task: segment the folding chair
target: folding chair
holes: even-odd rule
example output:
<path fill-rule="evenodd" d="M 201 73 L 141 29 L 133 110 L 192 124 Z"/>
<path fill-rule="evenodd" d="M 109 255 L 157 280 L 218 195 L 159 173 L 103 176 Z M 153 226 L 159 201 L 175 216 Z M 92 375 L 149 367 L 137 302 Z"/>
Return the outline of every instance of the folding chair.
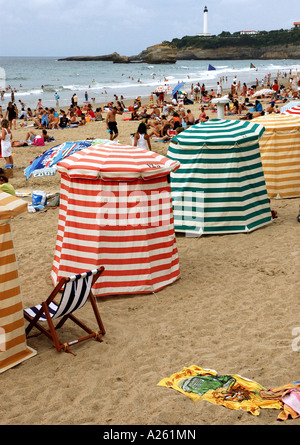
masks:
<path fill-rule="evenodd" d="M 58 284 L 48 298 L 40 304 L 24 310 L 24 318 L 30 322 L 26 329 L 26 336 L 29 338 L 35 335 L 28 336 L 33 327 L 35 327 L 53 341 L 54 345 L 58 351 L 64 350 L 66 352 L 71 352 L 69 346 L 94 337 L 97 341 L 102 342 L 101 336 L 105 334 L 105 331 L 92 290 L 92 287 L 104 270 L 104 267 L 67 278 L 61 278 Z M 62 327 L 67 320 L 71 319 L 75 323 L 89 334 L 75 340 L 65 343 L 61 343 L 57 336 L 56 330 Z M 99 331 L 93 331 L 71 313 L 85 306 L 84 305 L 89 298 L 91 304 L 99 327 Z M 56 303 L 54 300 L 57 294 L 62 291 L 60 302 Z M 49 330 L 42 326 L 40 322 L 47 322 Z M 58 324 L 54 326 L 53 320 L 60 318 Z"/>

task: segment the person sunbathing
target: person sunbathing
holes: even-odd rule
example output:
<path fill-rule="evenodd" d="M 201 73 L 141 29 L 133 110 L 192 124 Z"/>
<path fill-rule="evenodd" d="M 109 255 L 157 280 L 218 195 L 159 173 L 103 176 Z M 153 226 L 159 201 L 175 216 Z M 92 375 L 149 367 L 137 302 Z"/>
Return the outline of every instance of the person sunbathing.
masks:
<path fill-rule="evenodd" d="M 82 114 L 80 122 L 77 124 L 80 126 L 84 126 L 86 123 L 86 118 L 84 114 Z"/>
<path fill-rule="evenodd" d="M 160 129 L 159 130 L 159 134 L 158 139 L 161 141 L 167 141 L 171 139 L 172 137 L 169 132 L 172 128 L 171 123 L 167 123 Z"/>
<path fill-rule="evenodd" d="M 45 143 L 50 141 L 50 137 L 47 133 L 47 130 L 43 129 L 42 132 L 41 136 L 40 136 L 35 133 L 31 131 L 28 132 L 25 140 L 29 143 L 33 143 L 36 137 L 37 138 L 43 138 Z"/>
<path fill-rule="evenodd" d="M 49 121 L 48 128 L 50 129 L 54 129 L 52 128 L 58 129 L 59 121 L 59 116 L 57 112 L 53 108 L 50 110 L 49 117 Z"/>
<path fill-rule="evenodd" d="M 77 127 L 78 125 L 78 123 L 76 119 L 76 115 L 72 110 L 70 113 L 69 127 Z"/>
<path fill-rule="evenodd" d="M 208 120 L 208 116 L 206 115 L 204 107 L 203 108 L 202 106 L 201 111 L 199 115 L 199 122 L 202 123 L 207 121 Z"/>

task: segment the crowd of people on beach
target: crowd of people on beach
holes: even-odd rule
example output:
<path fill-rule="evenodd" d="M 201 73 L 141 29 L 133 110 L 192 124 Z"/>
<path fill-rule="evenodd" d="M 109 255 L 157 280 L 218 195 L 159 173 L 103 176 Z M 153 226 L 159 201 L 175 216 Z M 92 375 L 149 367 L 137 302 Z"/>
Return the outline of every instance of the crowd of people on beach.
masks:
<path fill-rule="evenodd" d="M 132 145 L 140 148 L 152 150 L 152 142 L 166 142 L 190 126 L 208 121 L 213 114 L 218 112 L 213 99 L 223 97 L 223 90 L 222 85 L 224 78 L 217 82 L 217 88 L 208 90 L 203 83 L 191 84 L 190 94 L 180 92 L 167 99 L 165 92 L 151 93 L 149 103 L 144 106 L 139 96 L 134 100 L 132 106 L 125 107 L 123 95 L 120 99 L 114 94 L 115 101 L 109 102 L 103 106 L 94 108 L 87 98 L 83 105 L 79 105 L 76 93 L 72 96 L 70 106 L 66 109 L 44 107 L 40 98 L 35 109 L 28 108 L 20 99 L 18 107 L 14 101 L 9 102 L 5 111 L 0 105 L 1 143 L 1 156 L 5 161 L 5 171 L 13 167 L 12 147 L 34 145 L 41 146 L 48 142 L 54 141 L 54 137 L 49 135 L 48 131 L 86 126 L 89 122 L 101 122 L 105 125 L 110 140 L 116 139 L 119 134 L 118 129 L 117 116 L 121 114 L 122 120 L 133 121 L 138 124 L 135 133 L 130 133 Z M 265 79 L 268 90 L 263 90 L 264 82 L 247 87 L 246 83 L 241 84 L 235 77 L 227 94 L 228 102 L 224 106 L 224 116 L 232 119 L 249 120 L 265 114 L 280 113 L 280 105 L 291 100 L 300 100 L 300 77 L 296 88 L 291 85 L 285 86 L 280 84 L 278 76 L 273 82 L 269 76 Z M 8 193 L 14 194 L 14 190 L 3 170 L 0 170 L 0 190 L 4 190 Z M 21 141 L 13 139 L 12 130 L 17 130 L 17 124 L 22 128 L 27 129 L 26 137 Z M 195 106 L 192 113 L 190 105 L 199 105 L 195 114 Z M 298 219 L 300 223 L 300 209 Z"/>
<path fill-rule="evenodd" d="M 151 149 L 151 142 L 167 142 L 175 135 L 192 125 L 208 121 L 212 113 L 217 113 L 217 109 L 213 99 L 221 97 L 223 93 L 223 82 L 228 79 L 220 78 L 216 89 L 207 89 L 204 83 L 191 84 L 190 95 L 185 92 L 178 91 L 167 100 L 164 92 L 150 93 L 150 99 L 148 105 L 142 105 L 141 98 L 137 97 L 133 102 L 133 105 L 126 108 L 123 96 L 114 95 L 115 100 L 95 109 L 86 96 L 83 105 L 79 105 L 77 93 L 72 94 L 70 106 L 66 109 L 44 107 L 40 98 L 35 109 L 28 108 L 20 99 L 18 107 L 15 102 L 10 101 L 5 111 L 0 105 L 1 141 L 2 156 L 5 160 L 7 166 L 12 166 L 11 146 L 42 145 L 46 142 L 54 141 L 54 137 L 48 134 L 49 130 L 81 127 L 86 125 L 90 122 L 104 122 L 110 140 L 116 139 L 118 135 L 117 115 L 123 115 L 122 120 L 137 121 L 138 127 L 136 133 L 131 134 L 132 145 Z M 242 84 L 234 77 L 227 95 L 228 102 L 225 106 L 224 115 L 243 120 L 250 120 L 260 115 L 280 112 L 279 105 L 291 100 L 300 99 L 300 88 L 293 88 L 291 83 L 286 87 L 280 83 L 279 75 L 272 82 L 269 74 L 259 85 L 258 78 L 255 84 L 248 87 L 245 83 Z M 16 130 L 17 124 L 21 127 L 28 130 L 25 138 L 22 142 L 13 140 L 12 130 Z M 255 94 L 260 91 L 256 91 L 266 83 L 269 90 L 261 96 Z M 194 104 L 199 106 L 199 112 L 195 115 L 191 110 L 189 106 Z"/>

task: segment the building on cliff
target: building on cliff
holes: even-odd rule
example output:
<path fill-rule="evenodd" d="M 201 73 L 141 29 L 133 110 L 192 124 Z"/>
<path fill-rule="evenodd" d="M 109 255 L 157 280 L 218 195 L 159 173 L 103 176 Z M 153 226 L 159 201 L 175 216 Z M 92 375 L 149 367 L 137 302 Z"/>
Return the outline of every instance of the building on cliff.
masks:
<path fill-rule="evenodd" d="M 257 35 L 261 32 L 257 31 L 242 31 L 241 30 L 240 35 Z"/>

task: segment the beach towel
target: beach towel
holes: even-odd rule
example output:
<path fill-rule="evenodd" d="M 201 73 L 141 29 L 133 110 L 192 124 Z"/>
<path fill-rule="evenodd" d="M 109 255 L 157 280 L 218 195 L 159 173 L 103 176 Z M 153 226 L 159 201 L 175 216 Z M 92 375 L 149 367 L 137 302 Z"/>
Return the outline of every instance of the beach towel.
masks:
<path fill-rule="evenodd" d="M 234 410 L 239 409 L 243 409 L 256 416 L 260 414 L 260 408 L 264 408 L 281 409 L 283 405 L 280 400 L 264 399 L 260 394 L 260 390 L 264 389 L 261 385 L 254 381 L 245 378 L 235 374 L 221 375 L 215 371 L 210 369 L 206 369 L 196 366 L 191 366 L 160 381 L 157 386 L 163 386 L 175 389 L 195 401 L 206 400 L 213 404 L 220 405 Z"/>
<path fill-rule="evenodd" d="M 260 394 L 263 398 L 271 400 L 277 400 L 282 402 L 283 408 L 282 412 L 278 415 L 277 420 L 286 420 L 290 417 L 293 419 L 300 417 L 300 382 L 295 382 L 297 383 L 285 385 L 281 387 L 277 387 L 272 389 L 262 390 L 261 389 Z"/>

